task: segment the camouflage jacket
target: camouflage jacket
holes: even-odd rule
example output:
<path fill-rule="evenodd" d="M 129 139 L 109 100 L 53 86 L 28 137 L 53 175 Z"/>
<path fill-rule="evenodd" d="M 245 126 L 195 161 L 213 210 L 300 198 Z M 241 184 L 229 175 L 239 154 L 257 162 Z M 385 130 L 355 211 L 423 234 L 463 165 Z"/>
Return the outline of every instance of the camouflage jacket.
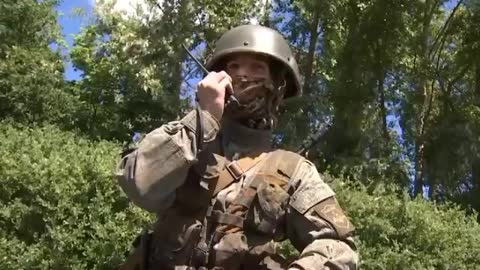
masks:
<path fill-rule="evenodd" d="M 252 130 L 227 120 L 220 123 L 206 111 L 202 111 L 204 122 L 204 147 L 201 154 L 197 155 L 196 134 L 196 111 L 192 111 L 179 121 L 174 121 L 164 125 L 148 134 L 141 142 L 135 150 L 124 157 L 119 164 L 116 174 L 121 187 L 133 203 L 148 211 L 158 213 L 159 221 L 167 232 L 151 247 L 167 245 L 167 238 L 178 239 L 185 239 L 189 229 L 197 222 L 204 222 L 202 215 L 193 214 L 180 214 L 181 218 L 171 218 L 179 216 L 177 209 L 179 190 L 188 185 L 191 172 L 199 167 L 211 167 L 206 173 L 217 171 L 229 161 L 248 153 L 257 152 L 270 153 L 269 147 L 271 135 L 270 131 Z M 258 232 L 242 233 L 249 239 L 244 246 L 246 253 L 262 253 L 266 250 L 273 255 L 279 251 L 277 241 L 288 238 L 301 254 L 280 269 L 357 269 L 359 257 L 352 236 L 352 226 L 343 213 L 335 198 L 334 192 L 323 180 L 313 164 L 304 158 L 298 158 L 299 161 L 288 178 L 289 192 L 285 193 L 287 198 L 281 205 L 284 214 L 278 223 L 283 228 L 274 228 L 275 234 L 263 234 Z M 220 212 L 226 212 L 244 188 L 252 181 L 252 177 L 263 167 L 269 167 L 267 157 L 246 172 L 241 178 L 219 191 L 208 203 Z M 157 252 L 152 250 L 151 256 L 163 256 L 169 252 L 160 247 Z M 221 241 L 212 248 L 220 249 Z M 245 266 L 236 269 L 253 269 Z M 270 264 L 265 260 L 257 263 Z M 257 250 L 259 242 L 263 248 Z M 182 269 L 180 265 L 175 265 L 176 269 Z M 195 195 L 189 200 L 195 202 Z M 170 224 L 166 230 L 164 224 Z M 205 173 L 205 168 L 200 172 Z"/>

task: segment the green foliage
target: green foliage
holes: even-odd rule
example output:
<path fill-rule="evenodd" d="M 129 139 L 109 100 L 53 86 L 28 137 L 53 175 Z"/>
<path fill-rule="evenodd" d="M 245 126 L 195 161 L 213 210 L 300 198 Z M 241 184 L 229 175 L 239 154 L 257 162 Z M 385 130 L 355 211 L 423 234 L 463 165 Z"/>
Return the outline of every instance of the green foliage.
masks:
<path fill-rule="evenodd" d="M 61 131 L 53 126 L 30 128 L 21 125 L 4 122 L 1 126 L 0 133 L 6 139 L 0 146 L 0 185 L 0 224 L 2 228 L 0 235 L 0 268 L 5 269 L 113 269 L 124 259 L 124 255 L 135 236 L 153 218 L 130 204 L 112 178 L 112 171 L 120 149 L 116 144 L 104 141 L 94 143 L 70 132 Z M 393 186 L 352 184 L 337 180 L 331 183 L 339 195 L 339 199 L 356 226 L 358 233 L 357 238 L 362 258 L 362 269 L 474 269 L 480 262 L 477 255 L 480 250 L 480 226 L 473 217 L 465 217 L 465 213 L 454 205 L 439 205 L 420 199 L 412 199 Z M 282 253 L 291 256 L 297 254 L 287 243 Z"/>
<path fill-rule="evenodd" d="M 29 47 L 35 47 L 39 45 L 48 45 L 53 41 L 59 37 L 59 27 L 56 21 L 57 13 L 53 8 L 58 4 L 58 0 L 33 1 L 29 0 L 19 0 L 14 2 L 6 0 L 0 1 L 0 57 L 9 47 L 17 45 Z"/>
<path fill-rule="evenodd" d="M 135 13 L 136 17 L 125 17 L 119 14 L 110 12 L 115 4 L 111 0 L 98 3 L 98 15 L 96 23 L 85 28 L 75 39 L 75 45 L 71 54 L 75 67 L 83 72 L 83 78 L 78 84 L 79 93 L 84 105 L 79 116 L 79 128 L 90 136 L 125 141 L 129 140 L 134 132 L 148 132 L 165 122 L 173 119 L 182 114 L 184 108 L 188 102 L 180 99 L 181 91 L 181 57 L 180 44 L 193 32 L 186 28 L 182 31 L 177 28 L 165 27 L 166 16 L 150 18 L 150 14 Z M 168 22 L 176 21 L 180 23 L 174 10 L 175 6 L 169 6 L 170 2 L 165 1 L 163 10 L 173 17 Z M 180 36 L 178 30 L 184 35 Z"/>
<path fill-rule="evenodd" d="M 274 9 L 272 20 L 274 26 L 287 36 L 295 49 L 302 73 L 305 77 L 305 97 L 290 104 L 282 121 L 281 137 L 287 145 L 296 145 L 321 123 L 330 122 L 332 127 L 323 141 L 312 151 L 321 170 L 360 181 L 375 178 L 381 182 L 392 179 L 417 195 L 421 194 L 424 186 L 429 187 L 429 197 L 443 200 L 456 200 L 461 198 L 466 207 L 476 207 L 480 205 L 473 195 L 480 190 L 480 165 L 478 135 L 478 119 L 474 115 L 480 104 L 480 78 L 479 51 L 480 37 L 478 30 L 480 4 L 479 0 L 441 1 L 430 0 L 420 1 L 343 1 L 327 2 L 306 0 L 290 1 L 279 0 L 272 2 Z"/>
<path fill-rule="evenodd" d="M 480 250 L 480 227 L 474 216 L 468 216 L 457 206 L 450 204 L 438 204 L 418 198 L 412 199 L 393 185 L 377 185 L 369 187 L 359 184 L 354 185 L 336 181 L 336 187 L 341 201 L 357 228 L 359 246 L 362 258 L 362 269 L 477 269 L 480 264 L 480 259 L 477 255 Z"/>
<path fill-rule="evenodd" d="M 376 185 L 366 186 L 362 184 L 351 184 L 337 179 L 333 181 L 338 197 L 357 229 L 356 241 L 361 255 L 361 269 L 396 269 L 400 270 L 405 269 L 478 269 L 480 262 L 478 255 L 480 251 L 480 226 L 473 216 L 465 216 L 465 212 L 453 204 L 438 204 L 420 199 L 412 199 L 394 185 Z M 286 241 L 282 247 L 282 254 L 288 257 L 296 254 L 295 249 Z"/>
<path fill-rule="evenodd" d="M 135 236 L 145 225 L 149 218 L 145 213 L 130 205 L 112 177 L 113 168 L 120 150 L 116 144 L 104 141 L 93 143 L 70 132 L 64 132 L 53 126 L 32 128 L 3 121 L 0 126 L 0 136 L 4 139 L 0 145 L 0 225 L 0 269 L 113 269 L 124 259 L 124 255 Z"/>
<path fill-rule="evenodd" d="M 6 50 L 4 61 L 0 61 L 0 118 L 12 118 L 19 122 L 30 123 L 40 123 L 45 122 L 56 123 L 63 126 L 72 127 L 76 110 L 79 104 L 78 100 L 71 92 L 67 92 L 63 78 L 63 63 L 60 57 L 52 52 L 49 48 L 25 48 L 14 46 Z"/>
<path fill-rule="evenodd" d="M 57 14 L 54 8 L 58 1 L 28 1 L 22 0 L 15 3 L 8 1 L 0 1 L 0 119 L 11 118 L 19 122 L 30 123 L 38 123 L 45 122 L 56 123 L 65 127 L 71 127 L 74 121 L 76 108 L 78 107 L 78 99 L 66 90 L 66 85 L 63 78 L 63 60 L 58 52 L 53 51 L 48 47 L 52 42 L 59 41 L 59 28 L 56 20 Z"/>
<path fill-rule="evenodd" d="M 82 102 L 82 108 L 77 115 L 78 123 L 77 127 L 88 136 L 125 141 L 129 140 L 134 132 L 147 132 L 167 121 L 174 119 L 183 105 L 179 99 L 179 90 L 169 93 L 159 78 L 158 73 L 160 69 L 153 63 L 147 63 L 144 59 L 150 59 L 146 56 L 148 49 L 144 46 L 148 43 L 140 35 L 140 26 L 138 22 L 119 19 L 115 25 L 108 25 L 100 24 L 87 27 L 75 38 L 75 45 L 71 54 L 74 65 L 83 72 L 83 79 L 76 83 L 75 87 Z"/>

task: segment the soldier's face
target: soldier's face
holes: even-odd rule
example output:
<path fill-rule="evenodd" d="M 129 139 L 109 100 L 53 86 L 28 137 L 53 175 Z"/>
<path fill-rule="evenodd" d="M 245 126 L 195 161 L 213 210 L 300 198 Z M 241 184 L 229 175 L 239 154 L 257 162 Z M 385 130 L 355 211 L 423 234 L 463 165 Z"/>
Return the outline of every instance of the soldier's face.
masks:
<path fill-rule="evenodd" d="M 233 56 L 227 61 L 226 66 L 226 72 L 232 77 L 242 77 L 262 79 L 271 79 L 270 72 L 269 64 L 266 58 L 259 55 L 250 54 L 246 53 L 241 53 Z"/>
<path fill-rule="evenodd" d="M 234 55 L 227 61 L 225 66 L 225 70 L 232 78 L 235 84 L 240 81 L 252 81 L 267 80 L 271 80 L 271 75 L 270 70 L 269 63 L 267 58 L 260 55 L 251 54 L 247 53 L 241 53 Z M 241 95 L 241 99 L 249 100 L 255 96 L 253 95 L 259 95 L 261 96 L 265 93 L 255 93 L 251 92 L 249 93 L 244 93 Z M 238 94 L 243 91 L 242 87 L 234 87 L 234 91 Z"/>

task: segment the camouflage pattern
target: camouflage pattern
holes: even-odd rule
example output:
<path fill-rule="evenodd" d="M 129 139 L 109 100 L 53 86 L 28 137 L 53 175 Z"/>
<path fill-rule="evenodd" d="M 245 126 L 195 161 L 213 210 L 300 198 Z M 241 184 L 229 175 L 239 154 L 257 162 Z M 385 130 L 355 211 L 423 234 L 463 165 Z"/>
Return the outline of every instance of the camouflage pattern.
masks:
<path fill-rule="evenodd" d="M 157 213 L 159 217 L 159 224 L 169 224 L 161 239 L 154 238 L 151 256 L 162 256 L 168 253 L 167 239 L 186 239 L 188 235 L 205 220 L 200 216 L 187 215 L 176 213 L 181 189 L 188 184 L 188 175 L 202 164 L 206 166 L 203 177 L 208 178 L 224 167 L 226 160 L 241 157 L 253 152 L 269 152 L 271 131 L 250 129 L 225 119 L 220 123 L 206 111 L 201 111 L 205 120 L 204 133 L 204 149 L 197 157 L 196 134 L 196 111 L 192 111 L 181 120 L 168 123 L 153 131 L 145 137 L 136 150 L 124 157 L 119 164 L 116 174 L 120 185 L 133 203 L 146 210 Z M 260 207 L 264 209 L 280 209 L 284 215 L 279 216 L 278 228 L 273 228 L 274 234 L 261 233 L 261 224 L 251 231 L 234 231 L 211 247 L 221 264 L 222 250 L 250 256 L 266 253 L 273 255 L 265 257 L 255 266 L 243 265 L 241 260 L 235 263 L 236 267 L 229 269 L 357 269 L 360 260 L 351 233 L 351 224 L 336 201 L 332 189 L 325 183 L 313 164 L 303 157 L 293 170 L 288 182 L 291 192 L 272 193 L 259 191 L 256 196 L 267 198 Z M 268 159 L 262 159 L 239 179 L 222 190 L 209 203 L 217 210 L 226 212 L 235 201 L 238 194 L 248 186 L 256 172 L 264 166 L 269 166 Z M 300 256 L 285 266 L 277 262 L 275 257 L 278 252 L 278 244 L 276 240 L 288 238 L 300 252 Z M 187 269 L 188 262 L 179 262 L 170 266 L 173 269 Z M 194 206 L 198 198 L 189 194 L 189 200 Z M 171 269 L 163 264 L 160 269 Z M 156 258 L 150 258 L 153 266 Z M 273 199 L 269 199 L 270 194 L 274 194 Z"/>

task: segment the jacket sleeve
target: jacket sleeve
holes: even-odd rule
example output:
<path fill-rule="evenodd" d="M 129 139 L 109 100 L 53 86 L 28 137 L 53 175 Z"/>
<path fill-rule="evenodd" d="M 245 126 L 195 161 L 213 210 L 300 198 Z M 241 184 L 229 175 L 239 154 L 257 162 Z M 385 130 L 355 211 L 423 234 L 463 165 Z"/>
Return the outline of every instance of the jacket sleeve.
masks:
<path fill-rule="evenodd" d="M 196 133 L 197 111 L 193 110 L 180 120 L 167 123 L 149 133 L 140 143 L 135 150 L 122 158 L 117 167 L 115 174 L 119 184 L 131 201 L 138 206 L 150 212 L 158 212 L 170 206 L 175 197 L 174 191 L 184 183 L 189 169 L 197 160 L 196 156 L 197 150 Z M 203 141 L 206 143 L 214 140 L 219 130 L 219 124 L 217 120 L 206 111 L 200 111 L 203 115 Z"/>
<path fill-rule="evenodd" d="M 287 211 L 287 235 L 294 246 L 301 252 L 298 258 L 290 265 L 288 269 L 293 270 L 334 270 L 358 269 L 358 265 L 359 257 L 352 236 L 354 228 L 342 210 L 335 198 L 335 194 L 331 188 L 324 182 L 313 164 L 308 161 L 304 161 L 297 169 L 292 179 L 295 190 L 291 197 Z"/>

